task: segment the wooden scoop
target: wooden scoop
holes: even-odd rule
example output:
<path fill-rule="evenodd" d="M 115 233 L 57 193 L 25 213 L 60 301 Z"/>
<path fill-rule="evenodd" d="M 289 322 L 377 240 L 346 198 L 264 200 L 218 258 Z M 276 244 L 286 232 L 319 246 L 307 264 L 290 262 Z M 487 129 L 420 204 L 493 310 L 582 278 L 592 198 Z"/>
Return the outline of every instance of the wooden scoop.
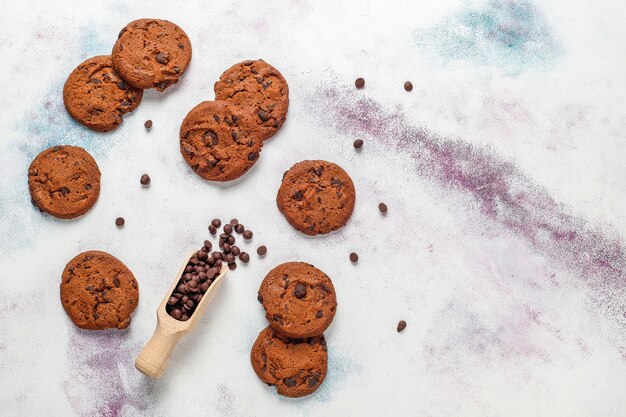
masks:
<path fill-rule="evenodd" d="M 170 288 L 157 310 L 157 325 L 154 334 L 135 360 L 135 368 L 150 378 L 159 378 L 165 371 L 170 355 L 181 337 L 197 326 L 229 268 L 223 262 L 220 274 L 214 280 L 202 298 L 189 320 L 185 321 L 176 320 L 167 313 L 166 308 L 167 303 L 178 283 L 189 260 L 197 251 L 193 251 L 187 258 L 179 270 Z"/>

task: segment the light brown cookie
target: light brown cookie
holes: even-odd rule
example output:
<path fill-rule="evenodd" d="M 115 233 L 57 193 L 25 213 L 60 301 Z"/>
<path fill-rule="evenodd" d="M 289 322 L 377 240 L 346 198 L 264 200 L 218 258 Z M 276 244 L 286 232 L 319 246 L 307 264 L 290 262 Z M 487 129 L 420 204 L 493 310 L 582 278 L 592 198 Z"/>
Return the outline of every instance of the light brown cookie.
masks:
<path fill-rule="evenodd" d="M 129 86 L 112 67 L 112 61 L 110 56 L 96 56 L 81 63 L 69 76 L 65 83 L 63 91 L 64 104 L 68 112 L 76 121 L 93 130 L 103 132 L 110 131 L 118 127 L 122 122 L 122 115 L 132 111 L 140 104 L 143 94 L 143 90 Z"/>
<path fill-rule="evenodd" d="M 339 166 L 330 162 L 319 160 L 305 160 L 294 165 L 285 173 L 277 195 L 277 206 L 294 228 L 308 235 L 326 234 L 344 226 L 352 215 L 356 197 L 354 184 L 348 174 Z"/>
<path fill-rule="evenodd" d="M 95 161 L 88 152 L 82 148 L 74 146 L 56 146 L 42 151 L 32 162 L 28 171 L 28 181 L 31 200 L 40 210 L 59 218 L 69 219 L 77 217 L 87 212 L 96 202 L 99 196 L 100 188 L 100 171 Z"/>
<path fill-rule="evenodd" d="M 266 384 L 276 386 L 278 394 L 289 397 L 300 397 L 311 394 L 321 385 L 327 373 L 328 356 L 326 342 L 323 335 L 306 339 L 292 339 L 278 333 L 269 325 L 258 336 L 252 348 L 250 357 L 253 368 L 258 377 Z"/>
<path fill-rule="evenodd" d="M 214 86 L 216 100 L 223 100 L 228 101 L 236 106 L 240 112 L 246 112 L 250 114 L 250 120 L 257 126 L 257 130 L 262 134 L 263 141 L 270 138 L 280 129 L 285 122 L 289 103 L 289 89 L 286 81 L 280 72 L 275 68 L 262 60 L 248 60 L 234 65 L 223 73 Z"/>
<path fill-rule="evenodd" d="M 261 284 L 258 293 L 258 298 L 266 312 L 266 317 L 272 327 L 287 336 L 297 338 L 311 337 L 321 335 L 331 323 L 336 313 L 337 303 L 335 290 L 331 280 L 324 272 L 304 262 L 288 262 L 277 266 L 268 273 Z"/>
<path fill-rule="evenodd" d="M 123 78 L 132 86 L 144 89 L 155 88 L 160 92 L 176 83 L 188 67 L 192 57 L 191 43 L 185 32 L 177 25 L 166 20 L 154 19 L 138 19 L 128 24 L 121 30 L 112 52 L 113 65 Z"/>
<path fill-rule="evenodd" d="M 78 255 L 68 262 L 63 272 L 60 287 L 61 301 L 66 312 L 75 325 L 81 328 L 95 330 L 110 328 L 117 328 L 122 329 L 128 327 L 131 321 L 131 315 L 137 306 L 139 294 L 137 282 L 132 273 L 123 263 L 113 256 L 107 253 L 99 251 L 87 251 Z"/>
<path fill-rule="evenodd" d="M 205 179 L 215 181 L 227 181 L 235 179 L 241 176 L 255 164 L 259 158 L 263 142 L 258 132 L 254 131 L 246 116 L 239 113 L 236 108 L 227 102 L 219 101 L 205 101 L 193 108 L 184 119 L 180 129 L 180 151 L 187 162 L 198 175 Z"/>

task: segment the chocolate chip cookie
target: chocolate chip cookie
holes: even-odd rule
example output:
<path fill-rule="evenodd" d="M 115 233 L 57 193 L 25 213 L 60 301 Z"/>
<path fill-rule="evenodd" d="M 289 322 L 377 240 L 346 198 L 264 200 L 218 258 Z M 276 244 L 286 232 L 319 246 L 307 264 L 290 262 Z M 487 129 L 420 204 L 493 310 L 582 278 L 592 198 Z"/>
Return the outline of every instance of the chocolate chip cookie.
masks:
<path fill-rule="evenodd" d="M 122 115 L 132 111 L 140 104 L 143 94 L 143 90 L 131 86 L 126 83 L 112 66 L 111 56 L 96 56 L 81 63 L 69 76 L 65 83 L 63 91 L 64 104 L 68 112 L 76 121 L 93 130 L 103 132 L 114 130 L 122 123 Z"/>
<path fill-rule="evenodd" d="M 251 121 L 255 124 L 256 129 L 261 133 L 263 140 L 270 138 L 281 128 L 285 121 L 289 103 L 289 89 L 286 81 L 280 72 L 275 68 L 262 60 L 247 60 L 233 66 L 224 72 L 214 86 L 216 100 L 226 100 L 232 103 L 241 111 L 249 113 Z"/>
<path fill-rule="evenodd" d="M 305 160 L 294 165 L 284 175 L 277 197 L 277 206 L 294 228 L 308 235 L 326 234 L 344 226 L 351 216 L 355 205 L 355 187 L 349 175 L 339 166 L 330 162 L 319 160 Z"/>
<path fill-rule="evenodd" d="M 321 335 L 331 323 L 335 315 L 337 304 L 335 289 L 329 277 L 320 270 L 306 263 L 300 262 L 288 262 L 277 266 L 268 273 L 261 284 L 258 293 L 258 298 L 266 312 L 266 317 L 272 327 L 288 337 L 303 338 Z"/>
<path fill-rule="evenodd" d="M 123 78 L 132 86 L 144 89 L 155 88 L 160 92 L 176 83 L 188 67 L 192 57 L 192 50 L 189 38 L 181 28 L 172 22 L 156 19 L 140 19 L 129 23 L 120 32 L 112 51 L 113 65 Z"/>
<path fill-rule="evenodd" d="M 289 397 L 300 397 L 311 394 L 320 386 L 326 375 L 328 359 L 326 342 L 323 335 L 306 339 L 292 339 L 278 333 L 269 325 L 258 336 L 252 348 L 250 357 L 253 368 L 258 377 L 266 384 L 276 386 L 278 394 Z"/>
<path fill-rule="evenodd" d="M 56 146 L 42 151 L 32 162 L 28 171 L 28 181 L 31 200 L 40 210 L 59 218 L 68 219 L 77 217 L 87 212 L 96 202 L 99 196 L 100 188 L 100 171 L 95 161 L 88 152 L 82 148 L 74 146 Z"/>
<path fill-rule="evenodd" d="M 123 329 L 129 326 L 131 319 L 131 315 L 137 306 L 139 294 L 137 282 L 132 273 L 123 263 L 113 256 L 107 253 L 99 251 L 87 251 L 78 255 L 68 262 L 62 274 L 62 281 L 60 285 L 60 291 L 61 301 L 66 312 L 77 327 L 94 330 L 113 328 Z"/>
<path fill-rule="evenodd" d="M 235 179 L 241 176 L 255 164 L 259 158 L 263 142 L 259 134 L 251 130 L 251 126 L 246 115 L 240 113 L 236 107 L 224 101 L 207 101 L 201 103 L 192 109 L 185 118 L 180 129 L 180 151 L 187 162 L 198 175 L 205 179 L 215 181 L 227 181 Z"/>

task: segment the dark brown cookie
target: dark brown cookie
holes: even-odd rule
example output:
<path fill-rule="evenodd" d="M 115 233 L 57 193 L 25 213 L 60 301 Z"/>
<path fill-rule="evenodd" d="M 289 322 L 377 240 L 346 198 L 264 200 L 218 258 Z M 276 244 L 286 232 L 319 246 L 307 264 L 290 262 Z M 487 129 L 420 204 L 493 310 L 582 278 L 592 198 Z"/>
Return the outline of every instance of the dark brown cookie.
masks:
<path fill-rule="evenodd" d="M 285 173 L 277 195 L 277 206 L 294 228 L 308 235 L 325 234 L 343 227 L 352 215 L 355 203 L 355 187 L 349 175 L 339 166 L 330 162 L 319 160 L 305 160 L 294 165 Z"/>
<path fill-rule="evenodd" d="M 117 328 L 122 329 L 128 327 L 131 321 L 131 315 L 137 306 L 139 294 L 137 282 L 132 273 L 123 263 L 113 256 L 107 253 L 99 251 L 87 251 L 78 255 L 68 262 L 63 272 L 60 287 L 61 301 L 66 312 L 75 325 L 81 328 L 95 330 L 110 328 Z"/>
<path fill-rule="evenodd" d="M 76 121 L 93 130 L 104 132 L 113 130 L 122 123 L 122 115 L 132 111 L 140 104 L 143 94 L 143 90 L 129 86 L 112 67 L 112 61 L 110 56 L 96 56 L 81 63 L 69 76 L 65 83 L 63 91 L 64 104 L 68 112 Z"/>
<path fill-rule="evenodd" d="M 301 338 L 321 335 L 331 323 L 335 315 L 337 303 L 335 290 L 331 280 L 324 272 L 304 262 L 288 262 L 277 266 L 268 273 L 261 284 L 258 293 L 258 299 L 262 304 L 266 312 L 266 317 L 272 327 L 288 337 Z"/>
<path fill-rule="evenodd" d="M 326 342 L 323 335 L 306 339 L 292 339 L 278 333 L 269 325 L 258 336 L 251 350 L 251 363 L 256 374 L 266 384 L 276 386 L 278 394 L 289 397 L 300 397 L 311 394 L 320 386 L 326 376 L 328 359 Z"/>
<path fill-rule="evenodd" d="M 82 148 L 74 146 L 56 146 L 42 151 L 31 163 L 28 173 L 28 183 L 32 201 L 40 210 L 59 218 L 69 219 L 77 217 L 87 212 L 96 202 L 99 196 L 100 188 L 100 171 L 95 161 L 88 152 Z"/>
<path fill-rule="evenodd" d="M 199 104 L 188 113 L 183 122 L 180 129 L 180 148 L 182 155 L 195 172 L 205 179 L 215 181 L 227 181 L 235 179 L 241 176 L 255 164 L 259 157 L 263 142 L 259 134 L 251 129 L 247 116 L 239 113 L 236 108 L 227 102 L 219 101 L 207 101 Z"/>
<path fill-rule="evenodd" d="M 251 121 L 255 123 L 262 135 L 263 140 L 270 138 L 281 128 L 285 121 L 289 103 L 289 89 L 286 81 L 280 72 L 275 68 L 262 60 L 249 60 L 234 65 L 223 73 L 214 86 L 216 100 L 226 100 L 237 106 L 240 111 L 249 113 Z"/>
<path fill-rule="evenodd" d="M 112 53 L 113 65 L 123 78 L 134 87 L 145 89 L 154 88 L 161 91 L 176 83 L 188 67 L 192 57 L 192 50 L 190 40 L 182 29 L 174 23 L 165 20 L 153 19 L 140 19 L 129 23 L 120 32 Z"/>

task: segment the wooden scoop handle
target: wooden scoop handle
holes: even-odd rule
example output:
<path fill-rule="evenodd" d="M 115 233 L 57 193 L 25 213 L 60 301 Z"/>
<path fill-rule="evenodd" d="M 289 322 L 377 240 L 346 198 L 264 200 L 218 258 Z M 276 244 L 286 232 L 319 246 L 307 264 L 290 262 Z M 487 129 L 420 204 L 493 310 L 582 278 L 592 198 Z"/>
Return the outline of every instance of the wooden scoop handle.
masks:
<path fill-rule="evenodd" d="M 159 378 L 164 372 L 170 357 L 173 350 L 184 333 L 182 332 L 169 332 L 161 327 L 160 323 L 157 323 L 157 326 L 152 337 L 135 360 L 135 368 L 150 378 Z"/>

